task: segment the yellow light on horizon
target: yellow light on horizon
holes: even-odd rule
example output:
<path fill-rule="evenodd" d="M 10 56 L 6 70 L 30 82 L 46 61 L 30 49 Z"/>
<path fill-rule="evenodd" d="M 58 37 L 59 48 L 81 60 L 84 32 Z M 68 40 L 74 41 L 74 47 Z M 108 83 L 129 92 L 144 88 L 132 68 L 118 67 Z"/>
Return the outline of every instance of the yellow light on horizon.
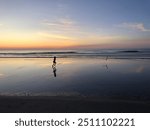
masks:
<path fill-rule="evenodd" d="M 0 33 L 1 37 L 0 38 L 0 48 L 20 49 L 36 48 L 38 49 L 43 48 L 60 48 L 79 47 L 79 48 L 84 46 L 87 47 L 95 47 L 95 45 L 100 46 L 108 46 L 112 47 L 114 43 L 122 43 L 120 42 L 127 39 L 125 37 L 117 36 L 102 36 L 91 34 L 87 35 L 83 37 L 76 36 L 64 34 L 58 34 L 43 32 L 21 32 L 18 31 L 14 32 Z"/>

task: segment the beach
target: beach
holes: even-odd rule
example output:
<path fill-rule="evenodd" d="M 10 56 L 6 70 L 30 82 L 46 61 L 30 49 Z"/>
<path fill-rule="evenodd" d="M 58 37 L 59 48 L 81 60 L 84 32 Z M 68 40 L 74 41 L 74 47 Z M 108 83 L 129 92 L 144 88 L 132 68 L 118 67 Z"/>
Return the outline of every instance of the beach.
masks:
<path fill-rule="evenodd" d="M 65 96 L 59 97 L 60 96 L 55 97 L 50 96 L 46 97 L 42 96 L 31 97 L 23 96 L 17 96 L 9 97 L 5 96 L 1 97 L 0 98 L 0 112 L 3 113 L 149 113 L 150 107 L 150 102 L 148 101 L 128 100 L 130 99 L 125 100 L 113 99 L 107 99 L 101 98 L 103 99 L 97 98 L 69 97 L 63 97 Z"/>
<path fill-rule="evenodd" d="M 149 80 L 150 74 L 149 64 L 149 59 L 119 59 L 100 57 L 93 57 L 85 56 L 87 57 L 61 58 L 57 58 L 57 63 L 54 70 L 53 66 L 53 58 L 0 58 L 0 112 L 57 112 L 123 112 L 150 112 L 150 95 L 149 97 L 150 90 L 149 86 L 150 86 Z"/>
<path fill-rule="evenodd" d="M 59 112 L 68 113 L 110 113 L 150 113 L 150 12 L 150 0 L 89 0 L 14 0 L 0 0 L 0 76 L 0 112 L 11 113 L 61 113 Z M 110 119 L 106 124 L 112 123 Z M 88 123 L 84 119 L 83 123 Z"/>

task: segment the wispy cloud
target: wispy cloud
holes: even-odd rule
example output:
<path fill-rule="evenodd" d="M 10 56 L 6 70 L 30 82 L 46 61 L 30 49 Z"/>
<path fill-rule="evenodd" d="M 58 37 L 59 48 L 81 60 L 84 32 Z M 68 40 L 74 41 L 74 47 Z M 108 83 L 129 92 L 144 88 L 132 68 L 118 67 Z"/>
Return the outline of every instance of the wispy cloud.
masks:
<path fill-rule="evenodd" d="M 47 20 L 43 20 L 42 25 L 46 26 L 46 27 L 52 31 L 63 32 L 63 31 L 67 31 L 68 32 L 77 30 L 78 26 L 77 28 L 76 22 L 68 18 L 59 18 L 61 19 L 53 20 L 54 21 Z"/>
<path fill-rule="evenodd" d="M 0 23 L 0 27 L 4 25 Z"/>
<path fill-rule="evenodd" d="M 86 44 L 90 43 L 91 44 L 92 43 L 101 44 L 116 43 L 124 39 L 127 39 L 125 37 L 112 35 L 107 35 L 103 36 L 99 35 L 91 35 L 93 36 L 89 36 L 85 39 L 83 39 L 83 42 L 87 43 Z"/>
<path fill-rule="evenodd" d="M 150 32 L 150 29 L 145 27 L 146 26 L 142 23 L 123 23 L 119 25 L 118 26 L 118 27 L 127 28 L 128 29 L 137 30 L 143 32 Z"/>
<path fill-rule="evenodd" d="M 38 36 L 39 35 L 46 38 L 57 39 L 59 39 L 62 40 L 60 39 L 65 40 L 73 40 L 73 38 L 66 36 L 58 34 L 53 34 L 45 32 L 38 32 Z"/>
<path fill-rule="evenodd" d="M 43 24 L 50 26 L 65 26 L 66 27 L 71 26 L 75 23 L 71 20 L 69 19 L 61 19 L 51 22 L 47 20 L 44 20 Z"/>
<path fill-rule="evenodd" d="M 4 76 L 5 75 L 0 73 L 0 78 L 3 78 Z"/>

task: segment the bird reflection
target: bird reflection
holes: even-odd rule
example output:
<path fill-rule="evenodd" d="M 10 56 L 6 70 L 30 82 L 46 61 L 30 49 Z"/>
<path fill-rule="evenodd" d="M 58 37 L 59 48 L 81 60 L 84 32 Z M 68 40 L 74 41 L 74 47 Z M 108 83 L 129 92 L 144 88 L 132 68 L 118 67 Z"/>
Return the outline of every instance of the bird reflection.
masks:
<path fill-rule="evenodd" d="M 54 77 L 58 76 L 56 74 L 57 69 L 56 68 L 56 56 L 54 56 L 52 67 L 54 76 Z"/>

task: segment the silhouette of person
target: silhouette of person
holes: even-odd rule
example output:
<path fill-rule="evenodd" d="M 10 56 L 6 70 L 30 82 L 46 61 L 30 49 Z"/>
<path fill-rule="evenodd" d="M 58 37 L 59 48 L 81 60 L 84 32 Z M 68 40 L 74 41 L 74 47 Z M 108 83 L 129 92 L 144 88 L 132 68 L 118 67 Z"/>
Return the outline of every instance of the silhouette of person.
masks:
<path fill-rule="evenodd" d="M 54 56 L 52 68 L 53 69 L 54 77 L 56 77 L 56 69 L 57 71 L 56 66 L 56 56 Z"/>
<path fill-rule="evenodd" d="M 54 56 L 53 61 L 52 69 L 55 65 L 56 67 L 56 56 Z"/>
<path fill-rule="evenodd" d="M 53 63 L 54 64 L 56 64 L 56 56 L 54 56 Z"/>

